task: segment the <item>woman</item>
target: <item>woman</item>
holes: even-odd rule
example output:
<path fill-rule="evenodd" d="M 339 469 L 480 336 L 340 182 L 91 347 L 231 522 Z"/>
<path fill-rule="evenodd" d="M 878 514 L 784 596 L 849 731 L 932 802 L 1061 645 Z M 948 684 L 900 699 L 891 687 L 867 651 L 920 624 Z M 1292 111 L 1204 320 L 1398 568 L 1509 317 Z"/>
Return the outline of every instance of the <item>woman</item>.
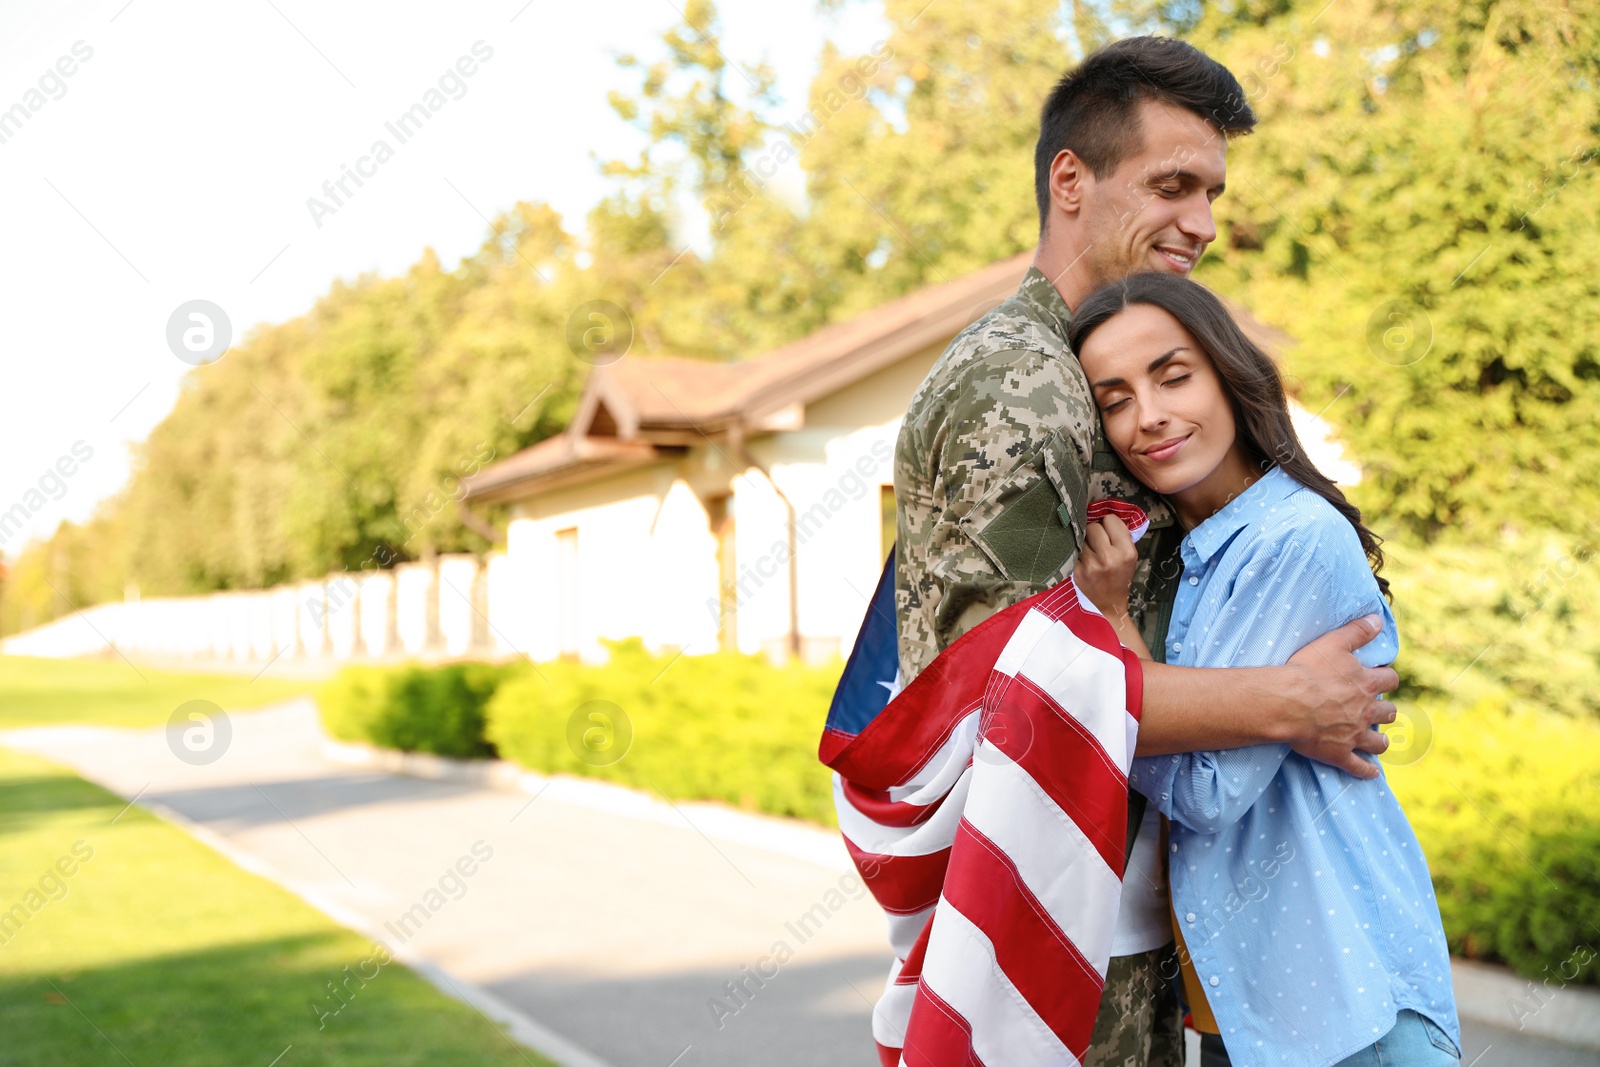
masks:
<path fill-rule="evenodd" d="M 1363 781 L 1293 753 L 1283 744 L 1137 759 L 1130 780 L 1170 822 L 1166 859 L 1186 990 L 1197 1023 L 1220 1034 L 1202 1039 L 1206 1064 L 1456 1065 L 1460 1042 L 1446 943 L 1423 852 L 1383 776 Z M 1108 440 L 1133 475 L 1171 500 L 1187 533 L 1181 547 L 1182 570 L 1163 659 L 1186 666 L 1240 667 L 1282 664 L 1308 641 L 1360 616 L 1379 614 L 1385 630 L 1358 653 L 1369 666 L 1390 662 L 1398 648 L 1377 539 L 1336 487 L 1307 459 L 1293 428 L 1277 367 L 1239 329 L 1215 295 L 1185 277 L 1139 274 L 1093 293 L 1074 313 L 1068 337 L 1093 389 Z M 1125 526 L 1112 517 L 1089 527 L 1074 578 L 1082 592 L 1112 621 L 1126 647 L 1151 657 L 1128 617 L 1126 597 L 1136 555 Z"/>

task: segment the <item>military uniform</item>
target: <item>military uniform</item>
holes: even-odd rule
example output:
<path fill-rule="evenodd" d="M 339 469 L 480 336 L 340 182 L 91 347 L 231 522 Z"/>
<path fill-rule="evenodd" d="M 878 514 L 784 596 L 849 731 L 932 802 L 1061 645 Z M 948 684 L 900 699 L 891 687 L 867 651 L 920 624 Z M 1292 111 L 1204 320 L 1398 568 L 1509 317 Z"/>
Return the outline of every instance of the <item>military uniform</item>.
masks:
<path fill-rule="evenodd" d="M 1130 594 L 1130 609 L 1149 647 L 1160 656 L 1178 572 L 1177 542 L 1182 537 L 1169 504 L 1129 475 L 1105 440 L 1088 381 L 1065 339 L 1071 312 L 1047 276 L 1031 267 L 1016 294 L 956 336 L 919 387 L 904 418 L 894 456 L 897 527 L 895 590 L 901 685 L 909 684 L 944 649 L 982 620 L 1071 576 L 1085 532 L 1089 501 L 1112 497 L 1139 503 L 1152 517 Z M 1182 1065 L 1181 1029 L 1175 1001 L 1157 996 L 1167 983 L 1157 973 L 1161 951 L 1113 959 L 1086 1066 Z M 1130 832 L 1143 813 L 1143 798 L 1131 793 Z"/>

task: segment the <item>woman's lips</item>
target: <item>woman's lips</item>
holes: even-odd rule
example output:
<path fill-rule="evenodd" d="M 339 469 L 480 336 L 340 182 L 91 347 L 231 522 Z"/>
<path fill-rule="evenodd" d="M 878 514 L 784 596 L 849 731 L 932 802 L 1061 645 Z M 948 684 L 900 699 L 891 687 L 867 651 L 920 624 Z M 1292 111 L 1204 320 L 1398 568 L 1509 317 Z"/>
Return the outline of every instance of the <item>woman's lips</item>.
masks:
<path fill-rule="evenodd" d="M 1188 441 L 1190 434 L 1163 442 L 1144 451 L 1146 459 L 1157 462 L 1165 461 L 1174 457 L 1181 448 Z"/>

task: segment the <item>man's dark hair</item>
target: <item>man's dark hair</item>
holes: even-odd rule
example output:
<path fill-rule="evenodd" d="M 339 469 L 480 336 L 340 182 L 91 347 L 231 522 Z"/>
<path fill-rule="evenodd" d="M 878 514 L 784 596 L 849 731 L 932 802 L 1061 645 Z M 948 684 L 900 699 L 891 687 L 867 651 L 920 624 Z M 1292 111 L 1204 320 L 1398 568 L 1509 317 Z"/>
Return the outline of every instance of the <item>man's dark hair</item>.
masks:
<path fill-rule="evenodd" d="M 1139 102 L 1149 99 L 1182 108 L 1202 117 L 1230 137 L 1251 132 L 1257 120 L 1238 81 L 1225 67 L 1188 43 L 1164 35 L 1126 38 L 1097 50 L 1055 84 L 1042 109 L 1039 138 L 1035 154 L 1036 195 L 1042 232 L 1048 217 L 1050 166 L 1062 149 L 1071 149 L 1096 177 L 1104 180 L 1127 157 L 1142 148 Z"/>

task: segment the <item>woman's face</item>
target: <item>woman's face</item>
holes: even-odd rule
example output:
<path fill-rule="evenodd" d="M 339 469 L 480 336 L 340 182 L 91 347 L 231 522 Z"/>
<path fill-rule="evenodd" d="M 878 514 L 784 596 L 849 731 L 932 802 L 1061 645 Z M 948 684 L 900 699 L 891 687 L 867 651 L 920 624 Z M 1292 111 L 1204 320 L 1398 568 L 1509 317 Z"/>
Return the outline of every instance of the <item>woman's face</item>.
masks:
<path fill-rule="evenodd" d="M 1210 359 L 1190 333 L 1167 310 L 1137 303 L 1110 317 L 1085 340 L 1078 355 L 1100 411 L 1107 439 L 1134 477 L 1161 494 L 1177 498 L 1200 488 L 1243 450 L 1235 452 L 1236 424 L 1230 399 Z"/>

